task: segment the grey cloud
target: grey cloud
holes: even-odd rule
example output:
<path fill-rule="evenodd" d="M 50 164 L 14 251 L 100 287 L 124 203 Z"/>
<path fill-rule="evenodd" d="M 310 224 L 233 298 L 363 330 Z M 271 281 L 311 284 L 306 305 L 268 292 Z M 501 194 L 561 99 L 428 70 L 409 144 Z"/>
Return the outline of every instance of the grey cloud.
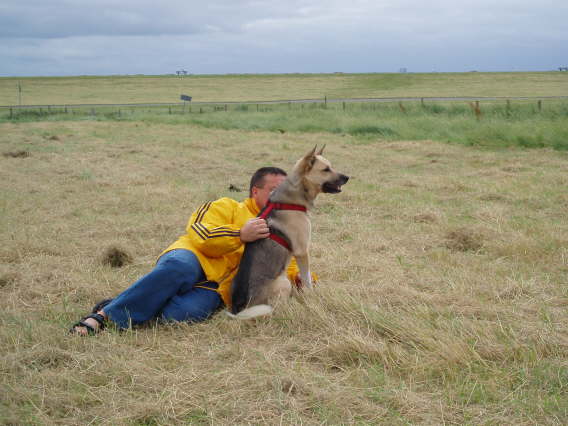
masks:
<path fill-rule="evenodd" d="M 114 1 L 98 0 L 89 2 L 57 0 L 47 2 L 43 1 L 31 1 L 21 2 L 9 0 L 1 6 L 0 37 L 37 38 L 62 38 L 76 36 L 93 36 L 174 35 L 204 33 L 219 31 L 231 33 L 241 31 L 249 22 L 276 14 L 285 17 L 303 13 L 298 8 L 301 1 L 288 2 L 285 8 L 280 2 L 234 1 L 210 1 L 206 3 L 199 1 L 170 1 L 161 3 L 153 1 L 135 1 L 129 0 L 118 2 Z"/>
<path fill-rule="evenodd" d="M 271 72 L 343 72 L 394 71 L 406 66 L 411 71 L 447 71 L 529 69 L 550 69 L 566 65 L 568 5 L 564 0 L 541 0 L 538 5 L 526 0 L 502 0 L 496 5 L 493 0 L 436 1 L 426 2 L 415 0 L 323 0 L 257 1 L 214 0 L 207 2 L 173 0 L 161 3 L 147 0 L 117 2 L 108 0 L 77 1 L 53 0 L 48 2 L 35 0 L 18 1 L 4 0 L 0 5 L 0 75 L 27 75 L 31 72 L 45 75 L 163 73 L 172 72 L 179 66 L 197 73 Z"/>

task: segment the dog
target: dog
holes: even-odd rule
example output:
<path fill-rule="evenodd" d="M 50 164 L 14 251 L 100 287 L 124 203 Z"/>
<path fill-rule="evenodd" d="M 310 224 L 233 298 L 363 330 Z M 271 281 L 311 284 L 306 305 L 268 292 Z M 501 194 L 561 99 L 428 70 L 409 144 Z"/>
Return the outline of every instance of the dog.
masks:
<path fill-rule="evenodd" d="M 350 178 L 334 170 L 328 160 L 322 156 L 325 145 L 317 152 L 317 145 L 296 163 L 291 173 L 271 194 L 266 206 L 258 216 L 266 220 L 270 231 L 270 237 L 247 243 L 237 273 L 233 279 L 231 293 L 232 305 L 229 315 L 238 319 L 249 319 L 272 313 L 276 302 L 280 299 L 288 298 L 292 290 L 292 286 L 286 275 L 287 267 L 293 255 L 299 267 L 302 285 L 312 289 L 312 281 L 309 260 L 309 250 L 311 226 L 307 212 L 314 207 L 314 200 L 320 192 L 332 194 L 340 193 L 342 187 Z"/>

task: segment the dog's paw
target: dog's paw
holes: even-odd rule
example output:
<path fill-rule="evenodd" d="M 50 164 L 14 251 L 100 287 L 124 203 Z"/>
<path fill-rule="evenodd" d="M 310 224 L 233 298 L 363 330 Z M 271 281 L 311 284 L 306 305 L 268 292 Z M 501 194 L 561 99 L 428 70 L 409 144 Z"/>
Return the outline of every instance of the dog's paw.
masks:
<path fill-rule="evenodd" d="M 226 310 L 225 313 L 232 318 L 236 319 L 245 320 L 252 319 L 258 317 L 272 314 L 273 310 L 273 307 L 269 305 L 255 305 L 240 312 L 236 314 L 231 313 L 230 311 Z"/>

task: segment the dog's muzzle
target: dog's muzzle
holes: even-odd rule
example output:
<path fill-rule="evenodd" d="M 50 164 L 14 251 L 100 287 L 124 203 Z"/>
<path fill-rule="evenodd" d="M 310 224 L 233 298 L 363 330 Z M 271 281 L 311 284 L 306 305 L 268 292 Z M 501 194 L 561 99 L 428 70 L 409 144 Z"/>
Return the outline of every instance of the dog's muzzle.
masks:
<path fill-rule="evenodd" d="M 338 178 L 332 182 L 328 182 L 324 183 L 322 187 L 322 191 L 325 193 L 340 193 L 341 191 L 341 186 L 345 184 L 349 179 L 349 177 L 345 175 L 341 174 L 340 174 Z"/>

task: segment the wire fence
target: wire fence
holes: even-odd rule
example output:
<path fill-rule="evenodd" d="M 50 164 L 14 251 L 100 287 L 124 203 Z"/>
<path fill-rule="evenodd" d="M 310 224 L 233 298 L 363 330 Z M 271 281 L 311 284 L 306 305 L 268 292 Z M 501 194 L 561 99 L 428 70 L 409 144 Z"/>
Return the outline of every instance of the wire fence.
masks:
<path fill-rule="evenodd" d="M 417 104 L 423 107 L 434 104 L 445 103 L 467 103 L 478 118 L 481 114 L 480 103 L 504 103 L 508 109 L 513 101 L 526 103 L 533 102 L 537 111 L 542 110 L 544 101 L 561 101 L 568 100 L 568 96 L 545 96 L 543 97 L 401 97 L 379 98 L 334 98 L 283 100 L 244 101 L 200 101 L 165 103 L 134 103 L 100 104 L 0 105 L 0 117 L 7 119 L 30 118 L 64 114 L 86 116 L 96 116 L 100 115 L 118 117 L 139 112 L 163 114 L 184 114 L 237 111 L 244 112 L 263 112 L 270 111 L 274 108 L 281 110 L 320 108 L 348 109 L 351 105 L 358 104 L 365 109 L 372 109 L 381 104 L 395 103 L 402 112 L 406 111 L 406 105 Z"/>

